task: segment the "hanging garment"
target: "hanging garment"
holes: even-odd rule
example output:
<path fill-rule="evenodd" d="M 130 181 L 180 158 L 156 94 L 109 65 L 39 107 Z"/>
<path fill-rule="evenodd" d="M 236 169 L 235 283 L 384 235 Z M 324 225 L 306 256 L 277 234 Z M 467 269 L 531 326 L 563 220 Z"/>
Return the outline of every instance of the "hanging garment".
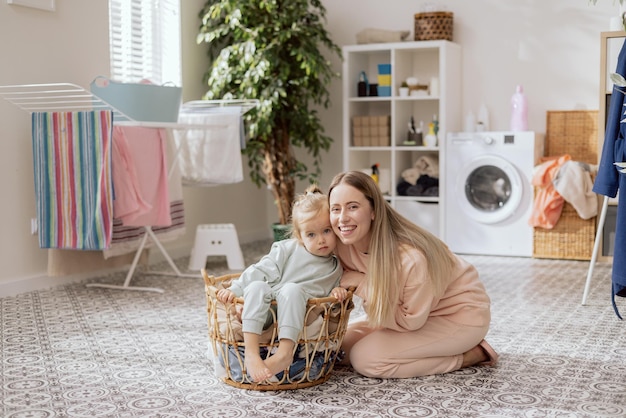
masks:
<path fill-rule="evenodd" d="M 164 129 L 148 128 L 137 126 L 115 126 L 113 132 L 114 142 L 124 143 L 127 154 L 124 161 L 115 161 L 114 166 L 121 169 L 125 162 L 135 169 L 137 185 L 123 184 L 132 181 L 131 175 L 115 175 L 118 181 L 114 185 L 115 190 L 138 189 L 138 193 L 143 201 L 152 207 L 147 210 L 142 210 L 137 206 L 138 213 L 134 213 L 130 216 L 118 216 L 115 212 L 114 217 L 121 219 L 125 226 L 167 226 L 171 225 L 167 162 L 167 135 Z M 116 198 L 129 197 L 123 194 L 118 196 L 116 192 Z M 125 206 L 132 204 L 128 201 L 120 205 Z"/>
<path fill-rule="evenodd" d="M 127 141 L 126 135 L 121 134 L 119 135 L 113 135 L 112 148 L 112 174 L 114 189 L 114 218 L 119 219 L 121 223 L 134 221 L 141 215 L 148 213 L 153 208 L 150 204 L 144 200 L 141 194 L 141 189 L 134 160 L 133 155 Z"/>
<path fill-rule="evenodd" d="M 171 222 L 170 226 L 152 226 L 151 228 L 158 240 L 162 243 L 178 239 L 186 233 L 185 222 L 185 216 L 183 200 L 183 191 L 180 172 L 174 158 L 173 140 L 170 129 L 166 131 L 167 137 L 166 143 L 167 153 L 167 167 L 170 167 L 168 177 L 168 188 L 170 201 L 168 205 Z M 122 220 L 118 219 L 114 216 L 113 225 L 113 232 L 110 247 L 103 251 L 103 257 L 107 260 L 119 256 L 135 252 L 138 250 L 142 239 L 146 232 L 145 227 L 129 226 L 123 224 Z M 144 248 L 149 248 L 153 247 L 154 243 L 152 239 L 148 239 Z"/>
<path fill-rule="evenodd" d="M 199 129 L 195 128 L 175 131 L 175 142 L 179 152 L 179 162 L 183 184 L 190 186 L 211 186 L 241 182 L 243 178 L 241 151 L 244 144 L 244 139 L 241 112 L 239 106 L 229 108 L 222 108 L 219 113 L 180 113 L 178 122 L 193 125 L 206 125 L 206 128 Z"/>
<path fill-rule="evenodd" d="M 41 248 L 59 248 L 85 250 L 100 250 L 109 247 L 112 234 L 112 217 L 111 142 L 112 115 L 110 111 L 84 112 L 36 112 L 32 114 L 32 133 L 35 193 L 36 195 L 39 244 Z"/>
<path fill-rule="evenodd" d="M 560 167 L 566 162 L 571 160 L 571 156 L 567 154 L 560 157 L 553 157 L 535 167 L 531 183 L 537 189 L 535 195 L 532 212 L 528 222 L 530 226 L 551 229 L 556 225 L 561 215 L 565 200 L 554 188 L 553 181 Z"/>
<path fill-rule="evenodd" d="M 612 275 L 612 303 L 617 316 L 622 319 L 615 302 L 615 296 L 626 297 L 626 260 L 624 256 L 626 249 L 626 174 L 618 171 L 614 163 L 626 161 L 626 154 L 624 144 L 626 136 L 626 123 L 625 116 L 626 96 L 623 91 L 624 87 L 617 87 L 614 84 L 611 96 L 610 104 L 607 114 L 607 120 L 603 148 L 597 176 L 592 191 L 605 196 L 616 197 L 619 188 L 623 191 L 619 194 L 617 210 Z M 618 56 L 616 72 L 622 76 L 626 76 L 626 43 L 624 43 Z"/>
<path fill-rule="evenodd" d="M 126 226 L 118 219 L 114 219 L 113 226 L 113 236 L 110 247 L 103 251 L 103 257 L 106 259 L 134 252 L 136 252 L 144 235 L 147 233 L 144 227 L 132 227 Z M 162 227 L 151 227 L 159 242 L 163 243 L 177 239 L 186 233 L 185 224 L 184 208 L 182 199 L 170 202 L 171 225 Z M 151 239 L 148 239 L 144 248 L 151 248 L 154 244 Z"/>

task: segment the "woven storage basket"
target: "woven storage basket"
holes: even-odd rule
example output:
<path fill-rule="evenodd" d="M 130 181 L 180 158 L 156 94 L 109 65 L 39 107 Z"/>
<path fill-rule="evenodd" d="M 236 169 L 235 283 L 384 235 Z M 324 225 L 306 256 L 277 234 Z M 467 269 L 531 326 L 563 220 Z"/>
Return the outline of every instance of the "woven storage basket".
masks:
<path fill-rule="evenodd" d="M 241 323 L 236 312 L 243 308 L 244 300 L 237 297 L 234 303 L 227 306 L 217 300 L 216 295 L 219 288 L 228 287 L 233 279 L 237 278 L 240 274 L 232 274 L 219 277 L 209 276 L 203 268 L 207 303 L 209 337 L 214 357 L 215 374 L 226 384 L 239 388 L 257 390 L 286 390 L 304 388 L 320 384 L 329 379 L 338 356 L 353 305 L 351 291 L 343 302 L 339 302 L 333 297 L 310 299 L 307 305 L 305 324 L 316 323 L 315 329 L 322 329 L 314 335 L 306 335 L 313 326 L 306 326 L 301 335 L 294 354 L 294 362 L 286 372 L 279 373 L 273 381 L 252 382 L 245 371 L 244 362 L 244 345 L 241 330 Z M 277 337 L 278 329 L 274 312 L 274 323 L 261 334 L 261 353 L 270 353 L 278 344 Z"/>
<path fill-rule="evenodd" d="M 434 40 L 445 40 L 452 41 L 453 35 L 453 13 L 449 12 L 428 12 L 424 13 L 417 13 L 414 17 L 415 22 L 414 37 L 415 41 Z"/>
<path fill-rule="evenodd" d="M 597 143 L 598 111 L 548 111 L 545 144 L 545 156 L 560 156 L 568 153 L 573 160 L 597 165 L 598 157 Z M 565 202 L 560 218 L 553 229 L 534 228 L 533 257 L 538 258 L 586 260 L 591 260 L 596 230 L 596 217 L 586 220 L 581 219 L 575 210 L 569 203 Z"/>

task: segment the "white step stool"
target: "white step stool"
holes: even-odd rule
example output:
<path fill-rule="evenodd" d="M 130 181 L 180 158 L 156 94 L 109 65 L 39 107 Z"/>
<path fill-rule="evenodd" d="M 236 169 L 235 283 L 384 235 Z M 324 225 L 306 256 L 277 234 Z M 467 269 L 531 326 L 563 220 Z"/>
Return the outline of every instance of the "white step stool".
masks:
<path fill-rule="evenodd" d="M 191 253 L 189 264 L 189 270 L 194 270 L 198 271 L 205 268 L 207 257 L 211 255 L 225 255 L 227 259 L 228 268 L 232 270 L 245 270 L 244 261 L 234 224 L 205 224 L 197 226 L 194 246 Z"/>

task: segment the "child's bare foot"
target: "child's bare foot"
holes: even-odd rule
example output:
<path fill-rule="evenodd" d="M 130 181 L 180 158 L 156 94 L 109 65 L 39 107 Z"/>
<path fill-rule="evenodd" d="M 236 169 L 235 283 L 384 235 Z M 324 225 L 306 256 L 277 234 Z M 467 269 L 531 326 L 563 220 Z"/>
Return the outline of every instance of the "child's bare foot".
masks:
<path fill-rule="evenodd" d="M 270 369 L 266 365 L 262 358 L 259 356 L 254 356 L 246 355 L 245 360 L 245 364 L 246 370 L 248 374 L 254 382 L 260 382 L 269 378 L 273 376 L 276 373 L 271 373 Z"/>
<path fill-rule="evenodd" d="M 289 352 L 281 352 L 279 349 L 278 351 L 265 360 L 265 365 L 269 370 L 272 376 L 284 371 L 290 366 L 293 360 L 293 353 Z M 282 350 L 283 351 L 287 350 Z"/>

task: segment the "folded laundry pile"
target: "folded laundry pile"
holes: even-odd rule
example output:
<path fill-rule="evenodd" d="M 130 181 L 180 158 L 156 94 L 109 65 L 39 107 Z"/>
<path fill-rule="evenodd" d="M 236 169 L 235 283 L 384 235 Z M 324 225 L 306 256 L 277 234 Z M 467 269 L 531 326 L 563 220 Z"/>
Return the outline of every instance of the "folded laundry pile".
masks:
<path fill-rule="evenodd" d="M 407 169 L 402 172 L 402 179 L 397 185 L 396 190 L 399 195 L 406 196 L 439 196 L 439 164 L 437 154 L 426 154 L 419 157 L 411 168 Z"/>

